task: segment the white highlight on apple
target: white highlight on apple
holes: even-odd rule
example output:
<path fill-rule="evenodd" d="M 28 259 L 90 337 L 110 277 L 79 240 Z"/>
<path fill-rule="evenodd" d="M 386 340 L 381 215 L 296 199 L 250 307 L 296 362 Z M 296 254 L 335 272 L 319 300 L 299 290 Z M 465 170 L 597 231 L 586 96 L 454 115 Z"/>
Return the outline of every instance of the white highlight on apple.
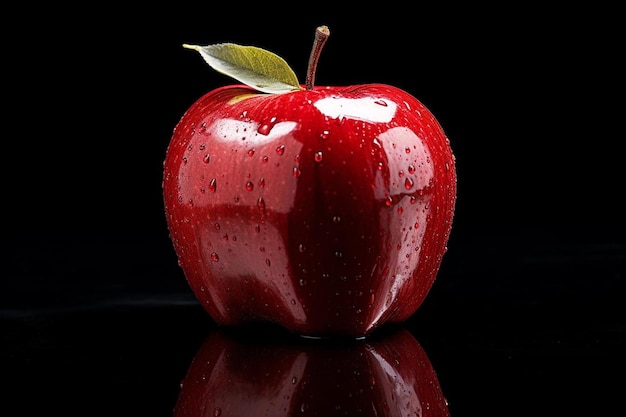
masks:
<path fill-rule="evenodd" d="M 397 105 L 390 101 L 366 97 L 357 99 L 351 98 L 329 97 L 315 101 L 314 106 L 324 115 L 334 119 L 342 117 L 359 120 L 383 123 L 389 123 L 393 118 L 397 109 Z"/>
<path fill-rule="evenodd" d="M 298 126 L 297 122 L 293 121 L 287 121 L 279 122 L 272 126 L 267 135 L 264 135 L 257 132 L 259 125 L 257 122 L 250 122 L 233 119 L 220 119 L 213 124 L 210 129 L 215 139 L 224 142 L 233 142 L 240 143 L 243 136 L 250 142 L 257 146 L 259 146 L 274 141 L 278 137 L 290 135 L 293 130 Z M 232 133 L 235 132 L 239 132 L 241 136 Z"/>
<path fill-rule="evenodd" d="M 433 179 L 434 175 L 434 169 L 430 152 L 424 145 L 416 133 L 406 127 L 394 127 L 382 133 L 378 137 L 377 142 L 383 149 L 387 157 L 387 163 L 388 169 L 387 178 L 397 178 L 395 185 L 387 185 L 381 171 L 377 176 L 375 192 L 377 199 L 385 199 L 388 193 L 392 195 L 401 195 L 414 192 L 423 189 L 429 185 Z M 413 187 L 409 190 L 406 189 L 403 181 L 397 179 L 399 171 L 403 171 L 407 176 L 413 178 L 414 182 Z M 410 149 L 410 153 L 406 154 L 403 159 L 397 159 L 393 155 L 397 154 L 396 148 L 403 149 Z M 408 174 L 408 166 L 413 163 L 416 170 L 414 174 Z"/>
<path fill-rule="evenodd" d="M 397 260 L 394 265 L 390 265 L 392 269 L 392 275 L 385 290 L 386 296 L 384 306 L 372 322 L 377 323 L 398 298 L 398 294 L 411 278 L 405 271 L 414 271 L 419 263 L 425 232 L 426 219 L 431 209 L 431 194 L 423 195 L 415 201 L 411 203 L 411 196 L 415 196 L 417 192 L 424 189 L 430 185 L 434 176 L 434 169 L 430 152 L 414 131 L 406 127 L 395 127 L 384 132 L 378 136 L 377 143 L 383 150 L 387 157 L 386 164 L 388 171 L 385 176 L 381 171 L 377 173 L 375 180 L 375 195 L 378 200 L 385 200 L 390 194 L 397 201 L 391 209 L 396 214 L 398 209 L 402 209 L 402 215 L 390 214 L 389 218 L 382 218 L 383 222 L 391 222 L 387 226 L 391 230 L 405 230 L 402 240 L 398 242 L 389 242 L 394 245 L 400 245 L 397 251 Z M 413 186 L 407 190 L 403 178 L 409 178 L 413 179 Z M 408 165 L 413 165 L 416 170 L 412 173 L 408 172 Z M 398 149 L 410 149 L 408 153 L 402 152 L 398 153 Z M 403 177 L 397 174 L 402 171 Z M 390 184 L 388 179 L 393 179 Z"/>

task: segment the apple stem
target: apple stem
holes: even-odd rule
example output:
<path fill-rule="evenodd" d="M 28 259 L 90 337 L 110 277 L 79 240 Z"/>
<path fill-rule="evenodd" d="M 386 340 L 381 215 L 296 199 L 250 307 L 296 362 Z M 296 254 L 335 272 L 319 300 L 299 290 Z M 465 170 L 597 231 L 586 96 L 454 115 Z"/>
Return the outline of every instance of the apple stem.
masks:
<path fill-rule="evenodd" d="M 306 80 L 306 90 L 313 90 L 314 86 L 315 76 L 317 65 L 321 51 L 328 38 L 330 34 L 329 28 L 324 25 L 317 28 L 315 32 L 315 36 L 313 45 L 308 64 Z"/>

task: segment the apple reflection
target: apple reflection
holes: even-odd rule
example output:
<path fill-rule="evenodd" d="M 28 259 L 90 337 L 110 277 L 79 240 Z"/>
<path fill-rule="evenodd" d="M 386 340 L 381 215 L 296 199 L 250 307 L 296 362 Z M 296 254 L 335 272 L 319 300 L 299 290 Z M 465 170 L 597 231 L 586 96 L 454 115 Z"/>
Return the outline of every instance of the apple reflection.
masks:
<path fill-rule="evenodd" d="M 173 417 L 288 416 L 449 416 L 448 408 L 434 369 L 424 350 L 408 330 L 401 328 L 359 340 L 334 340 L 295 338 L 269 338 L 250 336 L 224 329 L 216 330 L 209 335 L 195 356 L 183 380 Z"/>

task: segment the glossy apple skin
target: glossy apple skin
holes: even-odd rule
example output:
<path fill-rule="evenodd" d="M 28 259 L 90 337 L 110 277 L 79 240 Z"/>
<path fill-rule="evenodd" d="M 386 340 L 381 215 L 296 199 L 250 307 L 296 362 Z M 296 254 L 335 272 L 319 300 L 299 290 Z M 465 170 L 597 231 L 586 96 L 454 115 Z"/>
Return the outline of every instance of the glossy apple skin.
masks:
<path fill-rule="evenodd" d="M 436 373 L 425 351 L 408 330 L 401 329 L 380 337 L 341 343 L 328 343 L 321 340 L 263 340 L 217 331 L 210 334 L 195 355 L 183 380 L 174 411 L 174 417 L 227 416 L 286 416 L 351 416 L 370 417 L 396 416 L 449 417 L 447 402 Z"/>
<path fill-rule="evenodd" d="M 261 94 L 243 85 L 226 86 L 209 92 L 191 106 L 176 126 L 165 156 L 163 185 L 165 213 L 173 245 L 189 285 L 210 316 L 221 325 L 233 325 L 253 321 L 274 322 L 296 333 L 315 336 L 365 336 L 385 322 L 402 322 L 411 316 L 424 301 L 436 277 L 446 250 L 454 213 L 457 186 L 454 155 L 444 131 L 431 112 L 413 96 L 393 86 L 377 84 L 342 87 L 324 87 L 281 94 Z"/>

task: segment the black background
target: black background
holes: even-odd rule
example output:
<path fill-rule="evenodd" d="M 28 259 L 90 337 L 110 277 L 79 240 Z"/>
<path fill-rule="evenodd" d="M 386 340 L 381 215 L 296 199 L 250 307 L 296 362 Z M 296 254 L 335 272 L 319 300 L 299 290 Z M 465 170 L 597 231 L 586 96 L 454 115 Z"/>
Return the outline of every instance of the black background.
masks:
<path fill-rule="evenodd" d="M 457 161 L 459 194 L 453 232 L 440 275 L 426 303 L 407 324 L 430 355 L 449 400 L 452 415 L 546 415 L 623 409 L 619 396 L 624 387 L 622 354 L 626 345 L 624 309 L 626 248 L 623 193 L 623 27 L 618 11 L 600 6 L 556 8 L 526 4 L 502 6 L 431 4 L 343 7 L 333 4 L 279 5 L 217 5 L 177 3 L 139 8 L 104 3 L 65 8 L 58 4 L 5 13 L 4 20 L 16 24 L 3 35 L 4 98 L 2 162 L 3 220 L 3 272 L 0 287 L 2 362 L 10 388 L 8 394 L 26 415 L 37 410 L 59 410 L 71 415 L 86 412 L 82 405 L 100 404 L 98 411 L 115 410 L 116 414 L 170 415 L 180 381 L 197 347 L 212 325 L 195 304 L 169 243 L 161 196 L 162 163 L 173 128 L 188 106 L 211 89 L 234 81 L 212 70 L 196 53 L 180 45 L 232 42 L 263 47 L 285 58 L 303 82 L 315 27 L 325 23 L 332 30 L 316 71 L 318 86 L 379 82 L 393 84 L 410 92 L 432 110 L 449 136 Z"/>

